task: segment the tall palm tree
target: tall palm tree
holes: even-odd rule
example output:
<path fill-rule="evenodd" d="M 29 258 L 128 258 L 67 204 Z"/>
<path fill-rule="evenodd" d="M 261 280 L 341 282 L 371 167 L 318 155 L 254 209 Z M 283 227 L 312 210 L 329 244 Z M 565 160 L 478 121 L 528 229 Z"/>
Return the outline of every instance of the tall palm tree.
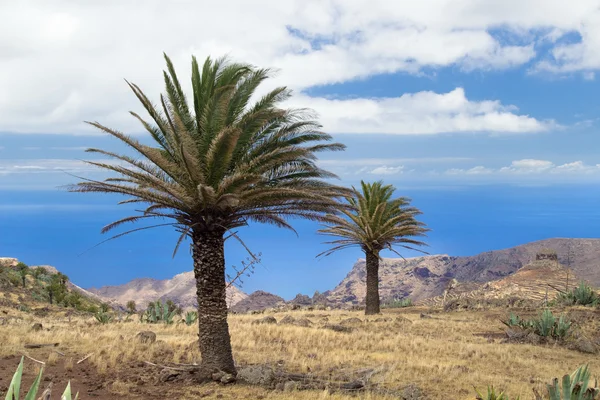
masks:
<path fill-rule="evenodd" d="M 207 58 L 202 67 L 192 57 L 191 102 L 187 99 L 170 59 L 165 55 L 167 70 L 163 72 L 166 95 L 161 95 L 159 106 L 154 105 L 137 85 L 127 82 L 150 116 L 149 121 L 132 112 L 151 136 L 152 145 L 146 145 L 125 134 L 95 122 L 89 123 L 126 144 L 136 153 L 135 157 L 93 148 L 86 151 L 110 157 L 118 162 L 86 161 L 92 165 L 117 173 L 116 177 L 100 181 L 86 179 L 70 187 L 70 191 L 116 193 L 130 197 L 120 203 L 141 203 L 147 205 L 143 211 L 105 226 L 103 233 L 127 223 L 161 218 L 164 222 L 127 231 L 113 237 L 158 226 L 171 225 L 181 233 L 175 252 L 185 238 L 191 239 L 191 249 L 197 288 L 199 340 L 203 371 L 209 373 L 218 370 L 235 373 L 227 320 L 224 243 L 227 236 L 235 235 L 232 229 L 256 222 L 292 229 L 287 217 L 298 217 L 324 222 L 338 207 L 338 198 L 349 192 L 323 179 L 336 176 L 316 166 L 316 152 L 342 150 L 346 147 L 331 141 L 331 136 L 322 132 L 311 111 L 303 109 L 287 109 L 277 106 L 292 95 L 286 87 L 278 87 L 259 98 L 255 93 L 260 84 L 271 75 L 269 70 L 221 59 Z"/>
<path fill-rule="evenodd" d="M 367 286 L 365 315 L 380 313 L 379 283 L 379 273 L 380 250 L 388 249 L 397 253 L 393 248 L 394 244 L 411 250 L 415 246 L 427 245 L 413 237 L 425 236 L 426 229 L 424 223 L 417 221 L 416 216 L 422 213 L 417 208 L 409 206 L 410 200 L 404 197 L 392 198 L 395 188 L 390 185 L 385 185 L 380 181 L 372 183 L 361 182 L 362 192 L 354 188 L 352 195 L 346 198 L 349 207 L 340 209 L 344 216 L 332 215 L 328 216 L 329 222 L 326 228 L 319 230 L 321 234 L 342 238 L 326 243 L 335 246 L 319 255 L 329 255 L 336 251 L 350 247 L 358 246 L 365 252 L 366 258 Z"/>

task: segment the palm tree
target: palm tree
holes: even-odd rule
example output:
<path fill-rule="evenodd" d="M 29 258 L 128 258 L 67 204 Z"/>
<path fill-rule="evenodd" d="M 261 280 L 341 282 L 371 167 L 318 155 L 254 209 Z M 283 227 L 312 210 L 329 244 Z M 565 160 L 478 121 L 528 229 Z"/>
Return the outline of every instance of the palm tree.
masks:
<path fill-rule="evenodd" d="M 70 191 L 116 193 L 130 196 L 121 203 L 140 203 L 148 205 L 142 212 L 104 226 L 103 233 L 130 222 L 159 219 L 165 221 L 120 233 L 116 237 L 138 230 L 167 225 L 173 226 L 181 235 L 175 247 L 175 252 L 184 239 L 190 238 L 197 290 L 199 341 L 203 370 L 208 373 L 218 370 L 235 373 L 227 320 L 224 248 L 225 236 L 238 238 L 232 230 L 252 222 L 265 223 L 294 230 L 286 219 L 294 216 L 322 222 L 338 207 L 338 199 L 349 192 L 323 179 L 336 176 L 316 166 L 316 152 L 342 150 L 346 147 L 331 141 L 331 136 L 321 131 L 310 110 L 281 108 L 277 105 L 290 97 L 291 91 L 284 87 L 279 87 L 259 97 L 255 93 L 260 84 L 271 75 L 271 71 L 222 59 L 214 60 L 207 58 L 202 67 L 192 57 L 191 102 L 187 100 L 170 59 L 165 55 L 167 70 L 163 73 L 167 93 L 160 96 L 160 107 L 154 105 L 137 85 L 127 82 L 150 116 L 149 122 L 132 111 L 153 139 L 152 145 L 147 145 L 118 131 L 94 122 L 89 123 L 128 145 L 137 154 L 137 158 L 99 149 L 86 150 L 115 159 L 117 163 L 87 161 L 92 165 L 114 172 L 118 175 L 103 181 L 85 180 L 70 187 Z"/>
<path fill-rule="evenodd" d="M 365 315 L 380 313 L 379 282 L 378 270 L 379 272 L 380 250 L 388 249 L 397 253 L 393 248 L 394 245 L 415 250 L 412 246 L 421 246 L 426 244 L 412 237 L 425 236 L 426 229 L 425 224 L 416 220 L 416 216 L 422 213 L 417 208 L 409 206 L 410 200 L 404 197 L 392 199 L 395 188 L 390 185 L 385 185 L 380 181 L 373 183 L 361 182 L 362 193 L 354 188 L 352 195 L 346 198 L 349 207 L 340 209 L 345 217 L 334 215 L 327 216 L 330 221 L 325 229 L 318 230 L 321 234 L 342 238 L 326 243 L 335 246 L 319 255 L 329 255 L 336 251 L 350 247 L 358 246 L 365 252 L 366 258 L 367 286 Z"/>

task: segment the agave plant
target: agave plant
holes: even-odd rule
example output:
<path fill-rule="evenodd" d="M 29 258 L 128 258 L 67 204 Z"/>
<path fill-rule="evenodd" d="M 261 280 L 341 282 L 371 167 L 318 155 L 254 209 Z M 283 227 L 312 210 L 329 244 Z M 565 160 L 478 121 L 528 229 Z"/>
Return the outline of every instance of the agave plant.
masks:
<path fill-rule="evenodd" d="M 113 316 L 106 312 L 100 311 L 95 314 L 95 316 L 96 320 L 100 323 L 102 324 L 106 324 L 111 322 L 113 320 Z"/>
<path fill-rule="evenodd" d="M 508 327 L 521 326 L 522 321 L 519 316 L 511 312 L 507 320 L 503 321 L 500 321 Z"/>
<path fill-rule="evenodd" d="M 190 326 L 195 323 L 198 317 L 198 316 L 197 312 L 193 311 L 189 311 L 185 314 L 185 318 L 184 321 L 187 326 Z"/>
<path fill-rule="evenodd" d="M 140 316 L 140 321 L 148 323 L 161 323 L 172 324 L 177 313 L 177 309 L 171 310 L 167 304 L 158 300 L 155 302 L 151 302 L 148 307 L 145 313 Z"/>
<path fill-rule="evenodd" d="M 20 400 L 20 395 L 21 383 L 23 371 L 23 365 L 24 357 L 22 357 L 18 367 L 12 379 L 6 395 L 5 400 Z M 24 398 L 24 400 L 35 400 L 37 392 L 38 392 L 43 372 L 43 368 L 41 368 L 38 374 Z M 61 400 L 73 400 L 71 389 L 70 380 L 61 397 Z M 73 399 L 77 400 L 79 396 L 78 392 Z"/>
<path fill-rule="evenodd" d="M 477 394 L 476 399 L 477 400 L 510 400 L 508 396 L 503 391 L 498 393 L 497 393 L 495 388 L 492 386 L 488 386 L 487 391 L 487 395 L 484 395 L 480 393 L 476 388 L 475 390 Z M 515 400 L 519 400 L 518 396 Z"/>
<path fill-rule="evenodd" d="M 589 387 L 591 374 L 587 365 L 580 367 L 570 375 L 565 375 L 562 380 L 562 387 L 560 387 L 558 378 L 555 378 L 551 384 L 547 385 L 548 392 L 550 400 L 595 400 L 599 398 L 600 394 L 600 390 L 597 386 L 597 381 L 595 382 L 594 387 Z M 537 393 L 536 395 L 540 400 L 541 398 Z"/>

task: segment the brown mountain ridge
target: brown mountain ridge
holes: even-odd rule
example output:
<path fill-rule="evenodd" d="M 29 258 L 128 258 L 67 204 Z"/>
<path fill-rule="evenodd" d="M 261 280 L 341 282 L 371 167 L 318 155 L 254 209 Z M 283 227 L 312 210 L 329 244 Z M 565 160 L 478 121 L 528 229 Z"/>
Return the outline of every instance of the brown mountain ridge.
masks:
<path fill-rule="evenodd" d="M 574 279 L 583 279 L 593 286 L 600 287 L 600 239 L 578 239 L 554 238 L 530 243 L 506 249 L 481 253 L 477 255 L 464 257 L 453 257 L 446 255 L 438 255 L 399 259 L 383 259 L 380 266 L 380 293 L 383 300 L 408 297 L 417 301 L 441 295 L 450 280 L 455 279 L 464 285 L 468 283 L 479 284 L 500 280 L 513 274 L 526 265 L 535 261 L 537 253 L 551 250 L 557 253 L 558 262 L 573 272 Z M 347 276 L 328 295 L 329 300 L 337 303 L 358 304 L 364 301 L 366 272 L 364 259 L 359 259 Z"/>

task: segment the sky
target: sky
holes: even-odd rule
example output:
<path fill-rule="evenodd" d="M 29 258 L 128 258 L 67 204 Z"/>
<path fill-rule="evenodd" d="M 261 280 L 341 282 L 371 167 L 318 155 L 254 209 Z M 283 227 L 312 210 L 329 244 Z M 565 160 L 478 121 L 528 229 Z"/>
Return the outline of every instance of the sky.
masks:
<path fill-rule="evenodd" d="M 124 146 L 83 122 L 94 120 L 145 140 L 144 130 L 128 111 L 143 112 L 123 79 L 136 83 L 156 102 L 162 90 L 163 52 L 171 56 L 182 82 L 189 82 L 191 58 L 224 57 L 273 69 L 273 77 L 259 88 L 257 96 L 281 84 L 292 88 L 295 95 L 282 106 L 312 108 L 326 131 L 348 147 L 345 152 L 322 154 L 318 164 L 338 175 L 343 186 L 381 179 L 396 186 L 398 195 L 410 197 L 430 229 L 426 251 L 431 254 L 469 255 L 552 237 L 598 237 L 600 188 L 600 100 L 600 1 L 527 0 L 426 0 L 418 2 L 362 1 L 176 1 L 167 6 L 157 1 L 126 1 L 76 2 L 50 1 L 0 2 L 0 256 L 17 257 L 28 264 L 53 264 L 83 288 L 124 283 L 139 276 L 164 279 L 192 268 L 188 248 L 171 257 L 177 234 L 167 229 L 141 232 L 98 245 L 108 237 L 99 233 L 103 226 L 136 210 L 116 203 L 122 199 L 107 195 L 68 193 L 63 186 L 77 181 L 74 175 L 101 179 L 108 176 L 85 163 L 88 146 L 121 152 Z M 314 222 L 292 221 L 299 234 L 254 224 L 238 233 L 262 261 L 242 285 L 243 291 L 266 290 L 288 298 L 334 288 L 361 255 L 360 249 L 344 251 L 325 258 L 314 257 L 326 248 Z M 227 267 L 239 266 L 248 254 L 231 238 L 226 245 Z"/>

